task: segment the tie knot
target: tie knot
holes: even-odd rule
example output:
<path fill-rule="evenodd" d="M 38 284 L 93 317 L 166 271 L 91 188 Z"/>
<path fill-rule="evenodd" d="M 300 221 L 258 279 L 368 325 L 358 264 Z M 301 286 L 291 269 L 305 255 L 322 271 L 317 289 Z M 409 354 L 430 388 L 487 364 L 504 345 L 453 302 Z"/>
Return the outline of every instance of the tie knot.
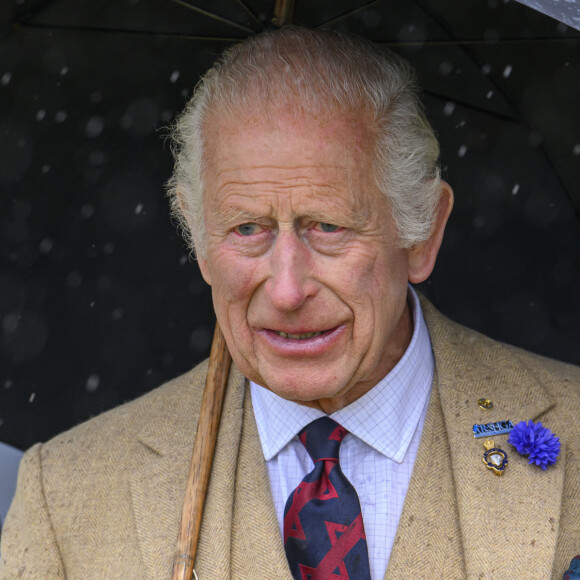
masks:
<path fill-rule="evenodd" d="M 347 432 L 344 428 L 335 421 L 327 417 L 323 417 L 314 421 L 305 427 L 299 434 L 299 438 L 314 462 L 323 459 L 333 459 L 338 461 L 339 451 L 340 445 Z"/>

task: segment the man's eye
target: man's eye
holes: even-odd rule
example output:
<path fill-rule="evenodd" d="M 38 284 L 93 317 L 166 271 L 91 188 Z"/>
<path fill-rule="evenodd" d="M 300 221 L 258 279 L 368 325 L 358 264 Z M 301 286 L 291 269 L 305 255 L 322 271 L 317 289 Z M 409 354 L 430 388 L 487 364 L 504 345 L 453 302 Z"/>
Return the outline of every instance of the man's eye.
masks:
<path fill-rule="evenodd" d="M 254 235 L 261 232 L 262 228 L 258 224 L 254 223 L 245 223 L 235 227 L 235 231 L 242 236 L 249 236 Z"/>
<path fill-rule="evenodd" d="M 330 233 L 338 231 L 340 228 L 340 226 L 333 224 L 323 222 L 319 222 L 315 227 L 321 231 L 326 233 Z"/>

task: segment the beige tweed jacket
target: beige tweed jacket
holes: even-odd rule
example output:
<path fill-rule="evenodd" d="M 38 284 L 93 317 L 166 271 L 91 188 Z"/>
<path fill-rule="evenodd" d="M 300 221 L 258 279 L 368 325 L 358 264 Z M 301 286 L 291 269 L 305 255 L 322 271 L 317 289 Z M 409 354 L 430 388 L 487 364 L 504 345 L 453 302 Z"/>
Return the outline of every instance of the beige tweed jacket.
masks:
<path fill-rule="evenodd" d="M 504 346 L 447 320 L 427 303 L 422 304 L 433 346 L 437 369 L 422 440 L 385 579 L 472 579 L 560 579 L 572 557 L 580 552 L 580 369 Z M 17 493 L 2 536 L 0 579 L 139 580 L 170 579 L 186 477 L 206 368 L 204 363 L 191 372 L 126 405 L 109 412 L 28 451 L 22 463 Z M 244 579 L 291 580 L 269 489 L 267 472 L 244 379 L 235 368 L 230 377 L 203 523 L 196 568 L 200 580 Z M 472 437 L 473 424 L 509 419 L 515 422 L 526 419 L 540 420 L 560 437 L 563 447 L 557 464 L 545 471 L 530 465 L 506 445 L 507 435 L 494 438 L 509 454 L 509 465 L 504 477 L 497 477 L 482 464 L 483 441 Z M 476 401 L 484 395 L 494 402 L 492 411 L 481 411 Z"/>

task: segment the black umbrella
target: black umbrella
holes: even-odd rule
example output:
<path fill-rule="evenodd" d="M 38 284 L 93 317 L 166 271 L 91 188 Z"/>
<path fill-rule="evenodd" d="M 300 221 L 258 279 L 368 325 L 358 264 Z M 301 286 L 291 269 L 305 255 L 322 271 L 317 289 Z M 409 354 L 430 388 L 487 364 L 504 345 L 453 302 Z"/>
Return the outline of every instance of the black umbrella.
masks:
<path fill-rule="evenodd" d="M 4 5 L 0 14 L 0 188 L 0 235 L 3 241 L 0 257 L 0 439 L 24 448 L 107 408 L 133 397 L 184 371 L 208 354 L 214 320 L 209 295 L 169 219 L 161 187 L 172 171 L 163 129 L 183 106 L 196 81 L 226 45 L 270 25 L 275 8 L 271 0 L 232 0 L 196 2 L 161 0 L 26 0 Z M 456 190 L 456 207 L 436 271 L 422 289 L 445 313 L 492 336 L 571 362 L 580 363 L 577 344 L 580 315 L 571 297 L 580 290 L 580 107 L 580 32 L 515 2 L 422 0 L 355 2 L 351 0 L 296 2 L 293 22 L 361 33 L 400 52 L 418 68 L 428 113 L 441 138 L 444 175 Z"/>

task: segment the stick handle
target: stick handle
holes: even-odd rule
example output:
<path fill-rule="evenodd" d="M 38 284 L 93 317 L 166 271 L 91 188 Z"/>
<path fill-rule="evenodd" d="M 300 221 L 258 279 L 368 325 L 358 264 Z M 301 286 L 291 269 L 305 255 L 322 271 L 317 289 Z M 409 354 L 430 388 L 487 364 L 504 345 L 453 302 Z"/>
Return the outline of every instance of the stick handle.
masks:
<path fill-rule="evenodd" d="M 225 340 L 218 323 L 216 324 L 210 355 L 208 371 L 203 395 L 185 495 L 176 554 L 174 559 L 172 580 L 191 580 L 193 571 L 203 512 L 203 507 L 210 477 L 213 458 L 231 362 L 231 358 Z"/>

